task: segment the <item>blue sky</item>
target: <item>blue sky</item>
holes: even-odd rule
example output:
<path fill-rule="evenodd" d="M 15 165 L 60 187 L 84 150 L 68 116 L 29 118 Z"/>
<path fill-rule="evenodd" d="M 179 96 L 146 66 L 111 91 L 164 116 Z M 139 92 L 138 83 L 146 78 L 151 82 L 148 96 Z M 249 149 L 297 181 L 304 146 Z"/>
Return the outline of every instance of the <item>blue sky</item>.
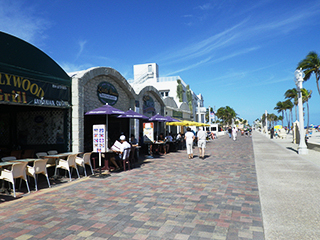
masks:
<path fill-rule="evenodd" d="M 248 120 L 250 124 L 266 111 L 280 115 L 273 110 L 278 101 L 284 101 L 284 94 L 286 90 L 294 88 L 294 72 L 297 65 L 311 50 L 320 54 L 320 1 L 272 0 L 251 1 L 207 0 L 194 1 L 188 0 L 140 0 L 134 1 L 66 0 L 13 0 L 15 1 L 0 1 L 0 30 L 26 40 L 46 53 L 68 72 L 78 71 L 98 66 L 112 67 L 118 71 L 127 79 L 133 78 L 133 64 L 158 63 L 161 77 L 179 75 L 191 88 L 197 94 L 201 93 L 204 97 L 206 106 L 218 108 L 228 106 L 232 107 L 240 117 Z M 303 84 L 306 89 L 314 91 L 309 102 L 310 109 L 310 123 L 320 124 L 320 99 L 316 86 L 315 76 Z"/>

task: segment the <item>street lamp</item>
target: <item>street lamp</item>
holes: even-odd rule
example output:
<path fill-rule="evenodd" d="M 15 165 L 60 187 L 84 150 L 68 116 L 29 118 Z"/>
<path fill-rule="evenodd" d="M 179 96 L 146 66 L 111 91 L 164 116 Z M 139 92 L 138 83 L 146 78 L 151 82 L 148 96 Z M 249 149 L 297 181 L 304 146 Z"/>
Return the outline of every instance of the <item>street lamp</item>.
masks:
<path fill-rule="evenodd" d="M 265 133 L 268 138 L 268 128 L 267 123 L 268 125 L 267 117 L 268 113 L 267 115 L 267 110 L 265 110 Z"/>
<path fill-rule="evenodd" d="M 299 118 L 299 122 L 300 138 L 298 150 L 299 155 L 300 154 L 308 154 L 308 150 L 305 141 L 304 121 L 303 114 L 302 94 L 302 91 L 301 93 L 303 79 L 305 75 L 301 68 L 299 69 L 298 69 L 294 72 L 295 78 L 295 83 L 297 87 L 298 97 Z"/>

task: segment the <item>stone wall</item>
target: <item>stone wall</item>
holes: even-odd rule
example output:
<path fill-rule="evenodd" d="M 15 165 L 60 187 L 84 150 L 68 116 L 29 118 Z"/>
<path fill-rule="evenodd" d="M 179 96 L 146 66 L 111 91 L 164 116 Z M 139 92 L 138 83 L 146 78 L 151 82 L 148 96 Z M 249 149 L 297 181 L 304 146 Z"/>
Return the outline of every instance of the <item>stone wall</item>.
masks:
<path fill-rule="evenodd" d="M 142 99 L 144 93 L 153 97 L 156 111 L 163 115 L 164 109 L 164 103 L 160 94 L 153 86 L 148 86 L 144 88 L 141 94 L 137 95 L 134 91 L 132 87 L 122 75 L 114 69 L 105 67 L 96 67 L 84 71 L 78 72 L 72 76 L 72 151 L 81 152 L 84 150 L 84 116 L 85 112 L 101 107 L 103 103 L 100 102 L 97 95 L 97 86 L 102 82 L 107 82 L 111 84 L 116 88 L 119 95 L 118 100 L 113 107 L 125 111 L 130 109 L 134 110 L 135 102 L 136 100 L 140 101 L 140 111 L 141 113 L 143 104 Z"/>

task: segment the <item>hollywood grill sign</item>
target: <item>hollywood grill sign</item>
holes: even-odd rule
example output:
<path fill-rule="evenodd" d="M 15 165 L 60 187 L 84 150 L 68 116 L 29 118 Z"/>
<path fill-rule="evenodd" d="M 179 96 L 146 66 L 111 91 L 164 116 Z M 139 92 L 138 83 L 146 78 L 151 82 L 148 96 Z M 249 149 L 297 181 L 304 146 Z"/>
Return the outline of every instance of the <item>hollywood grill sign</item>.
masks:
<path fill-rule="evenodd" d="M 2 73 L 0 73 L 0 103 L 2 102 L 22 104 L 41 105 L 47 106 L 64 107 L 70 106 L 70 88 L 66 86 L 40 81 L 35 80 L 13 75 Z"/>

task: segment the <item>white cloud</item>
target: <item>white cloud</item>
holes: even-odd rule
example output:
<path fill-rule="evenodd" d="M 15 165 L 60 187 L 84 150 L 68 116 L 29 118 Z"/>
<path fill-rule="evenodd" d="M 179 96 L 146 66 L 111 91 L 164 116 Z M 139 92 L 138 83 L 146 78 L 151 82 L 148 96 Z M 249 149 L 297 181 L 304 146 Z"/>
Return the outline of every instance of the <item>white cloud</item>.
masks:
<path fill-rule="evenodd" d="M 76 57 L 78 59 L 83 51 L 84 49 L 84 47 L 87 42 L 86 40 L 80 40 L 78 43 L 80 48 L 79 49 L 79 50 Z"/>
<path fill-rule="evenodd" d="M 196 8 L 198 8 L 202 10 L 208 10 L 212 8 L 212 7 L 211 3 L 205 3 L 207 4 L 200 5 Z"/>
<path fill-rule="evenodd" d="M 163 62 L 163 65 L 171 65 L 175 63 L 181 63 L 193 61 L 197 63 L 191 64 L 188 67 L 171 72 L 173 73 L 182 72 L 208 62 L 203 60 L 200 61 L 199 58 L 203 58 L 208 59 L 209 55 L 212 59 L 211 62 L 214 63 L 224 61 L 255 50 L 258 48 L 250 46 L 259 44 L 259 48 L 263 48 L 263 39 L 273 38 L 273 39 L 280 35 L 290 33 L 304 25 L 309 24 L 309 21 L 314 15 L 319 14 L 320 10 L 311 6 L 305 6 L 305 8 L 293 9 L 285 14 L 274 15 L 274 18 L 265 18 L 261 17 L 262 22 L 251 25 L 251 20 L 247 17 L 238 23 L 203 40 L 195 42 L 179 50 L 167 52 L 164 56 L 159 58 L 158 62 Z M 243 49 L 227 55 L 225 56 L 226 48 L 229 52 L 231 48 L 234 49 Z M 210 3 L 197 7 L 203 10 L 210 8 Z M 223 56 L 215 59 L 214 56 Z M 267 0 L 264 4 L 268 2 Z M 255 6 L 256 8 L 260 6 Z"/>
<path fill-rule="evenodd" d="M 201 61 L 186 67 L 175 71 L 174 72 L 170 72 L 169 74 L 166 75 L 171 75 L 181 72 L 194 68 L 207 62 L 211 60 L 211 57 L 209 57 Z"/>
<path fill-rule="evenodd" d="M 87 64 L 89 63 L 83 64 L 78 65 L 76 64 L 65 62 L 61 64 L 61 66 L 64 70 L 65 72 L 70 73 L 76 72 L 79 71 L 86 70 L 92 67 L 95 67 L 91 64 Z"/>
<path fill-rule="evenodd" d="M 0 16 L 1 28 L 0 30 L 7 33 L 15 36 L 33 44 L 38 44 L 46 37 L 44 31 L 50 26 L 50 22 L 46 19 L 37 15 L 37 10 L 29 5 L 23 5 L 22 2 L 16 1 L 0 1 Z"/>

